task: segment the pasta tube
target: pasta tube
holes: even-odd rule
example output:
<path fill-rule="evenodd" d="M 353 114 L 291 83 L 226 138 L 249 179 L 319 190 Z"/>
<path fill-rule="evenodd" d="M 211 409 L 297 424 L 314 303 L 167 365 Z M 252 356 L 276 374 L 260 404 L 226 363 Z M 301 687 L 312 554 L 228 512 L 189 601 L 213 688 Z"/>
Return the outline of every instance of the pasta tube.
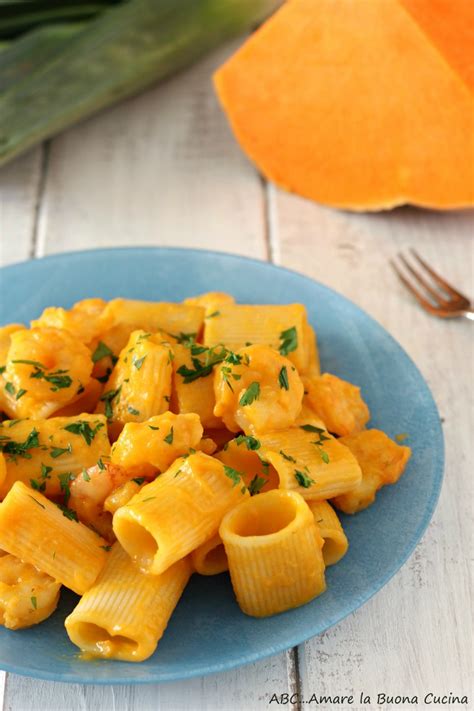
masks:
<path fill-rule="evenodd" d="M 105 324 L 102 315 L 107 303 L 99 298 L 89 298 L 75 303 L 70 310 L 66 310 L 60 307 L 49 307 L 44 310 L 39 318 L 31 322 L 31 328 L 50 328 L 63 329 L 70 332 L 81 341 L 86 344 L 93 340 L 105 328 Z"/>
<path fill-rule="evenodd" d="M 205 319 L 204 343 L 209 346 L 214 346 L 222 344 L 232 351 L 236 351 L 249 344 L 265 344 L 277 350 L 283 355 L 288 357 L 300 372 L 306 372 L 309 366 L 313 344 L 307 342 L 307 317 L 305 307 L 299 303 L 289 305 L 232 305 L 222 306 L 217 316 Z"/>
<path fill-rule="evenodd" d="M 153 654 L 192 572 L 189 559 L 180 560 L 160 575 L 148 575 L 141 573 L 124 550 L 116 542 L 108 556 L 106 564 L 94 586 L 83 596 L 74 610 L 66 619 L 65 627 L 71 641 L 84 652 L 95 657 L 137 662 L 143 661 Z"/>
<path fill-rule="evenodd" d="M 302 497 L 295 492 L 274 490 L 247 500 L 232 510 L 224 517 L 219 530 L 226 551 L 233 588 L 242 611 L 251 616 L 262 617 L 272 615 L 305 604 L 325 590 L 324 564 L 322 552 L 323 541 L 312 514 Z"/>
<path fill-rule="evenodd" d="M 0 506 L 0 548 L 37 568 L 80 595 L 87 591 L 95 581 L 105 562 L 107 544 L 103 539 L 90 529 L 70 517 L 70 512 L 62 510 L 40 493 L 29 488 L 20 482 L 16 482 Z"/>
<path fill-rule="evenodd" d="M 15 481 L 19 480 L 50 496 L 59 496 L 70 480 L 81 471 L 95 465 L 101 457 L 106 457 L 110 451 L 110 447 L 105 418 L 100 415 L 83 414 L 79 417 L 59 417 L 37 420 L 6 421 L 0 424 L 0 450 L 4 454 L 6 466 L 6 475 L 2 485 L 0 475 L 0 500 L 5 496 Z"/>
<path fill-rule="evenodd" d="M 298 491 L 305 499 L 327 499 L 349 490 L 361 482 L 362 474 L 358 462 L 350 450 L 327 433 L 324 429 L 312 424 L 305 424 L 279 432 L 274 432 L 260 436 L 262 454 L 274 467 L 278 473 L 280 481 L 279 488 Z"/>
<path fill-rule="evenodd" d="M 114 515 L 113 524 L 114 533 L 123 547 L 142 569 L 153 574 L 160 574 L 177 561 L 215 535 L 224 514 L 249 494 L 238 473 L 208 455 L 199 452 L 186 458 L 179 459 L 163 474 L 153 482 L 147 485 Z"/>
<path fill-rule="evenodd" d="M 348 541 L 337 515 L 329 503 L 324 500 L 319 501 L 309 500 L 307 503 L 313 515 L 324 542 L 323 549 L 323 556 L 326 567 L 335 564 L 346 554 L 348 547 Z"/>
<path fill-rule="evenodd" d="M 192 552 L 190 557 L 193 568 L 197 573 L 206 576 L 212 576 L 224 572 L 228 570 L 228 562 L 223 543 L 218 533 L 210 539 L 204 543 Z"/>
<path fill-rule="evenodd" d="M 109 302 L 104 311 L 102 316 L 105 322 L 113 326 L 122 323 L 130 324 L 133 328 L 139 328 L 152 333 L 162 330 L 171 334 L 198 334 L 202 328 L 204 313 L 204 308 L 198 305 L 188 305 L 176 303 L 154 302 L 118 298 Z"/>
<path fill-rule="evenodd" d="M 172 364 L 173 354 L 170 343 L 164 340 L 161 334 L 153 335 L 144 331 L 134 331 L 125 347 L 121 352 L 103 393 L 97 411 L 104 412 L 109 421 L 122 423 L 131 422 L 143 422 L 153 416 L 168 410 L 171 394 Z"/>
<path fill-rule="evenodd" d="M 362 471 L 362 477 L 360 482 L 343 494 L 337 496 L 333 501 L 334 505 L 345 513 L 352 514 L 370 506 L 375 500 L 377 491 L 385 485 L 396 483 L 403 473 L 411 454 L 411 448 L 404 446 L 400 446 L 380 430 L 372 429 L 354 435 L 341 438 L 340 441 L 356 456 Z"/>

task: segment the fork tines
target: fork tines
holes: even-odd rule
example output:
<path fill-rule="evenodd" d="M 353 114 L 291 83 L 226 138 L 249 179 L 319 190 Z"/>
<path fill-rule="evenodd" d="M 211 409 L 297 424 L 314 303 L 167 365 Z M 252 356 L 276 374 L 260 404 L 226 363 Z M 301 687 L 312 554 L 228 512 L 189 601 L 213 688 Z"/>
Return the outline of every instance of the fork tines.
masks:
<path fill-rule="evenodd" d="M 470 301 L 466 296 L 457 290 L 429 266 L 417 253 L 414 249 L 410 249 L 411 262 L 401 253 L 397 254 L 399 265 L 395 260 L 391 260 L 391 264 L 399 279 L 418 301 L 425 310 L 439 317 L 446 318 L 463 315 L 465 311 L 471 309 Z"/>

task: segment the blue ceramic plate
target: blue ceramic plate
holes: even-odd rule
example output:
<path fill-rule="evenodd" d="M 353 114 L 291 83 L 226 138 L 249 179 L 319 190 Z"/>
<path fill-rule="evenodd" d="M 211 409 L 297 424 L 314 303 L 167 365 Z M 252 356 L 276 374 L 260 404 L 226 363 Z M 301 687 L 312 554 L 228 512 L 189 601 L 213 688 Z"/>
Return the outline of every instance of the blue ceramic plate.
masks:
<path fill-rule="evenodd" d="M 154 656 L 141 664 L 80 660 L 63 627 L 63 619 L 75 603 L 75 597 L 64 590 L 59 610 L 49 620 L 35 628 L 14 633 L 0 628 L 0 669 L 40 678 L 81 683 L 142 683 L 181 679 L 232 668 L 279 652 L 324 631 L 361 606 L 389 580 L 411 554 L 431 519 L 440 490 L 443 470 L 443 438 L 437 409 L 426 383 L 409 357 L 384 329 L 344 297 L 299 274 L 264 263 L 230 255 L 193 250 L 136 248 L 92 251 L 59 255 L 8 267 L 0 272 L 0 323 L 29 321 L 50 305 L 69 307 L 77 300 L 95 295 L 106 299 L 121 296 L 138 299 L 179 301 L 186 297 L 209 290 L 230 291 L 240 302 L 273 303 L 303 302 L 319 337 L 323 368 L 361 386 L 373 416 L 372 425 L 392 435 L 408 432 L 413 455 L 401 482 L 380 491 L 375 505 L 355 517 L 344 517 L 343 523 L 350 541 L 349 551 L 341 563 L 327 570 L 327 593 L 305 606 L 267 619 L 252 619 L 239 611 L 227 575 L 210 578 L 193 577 Z"/>

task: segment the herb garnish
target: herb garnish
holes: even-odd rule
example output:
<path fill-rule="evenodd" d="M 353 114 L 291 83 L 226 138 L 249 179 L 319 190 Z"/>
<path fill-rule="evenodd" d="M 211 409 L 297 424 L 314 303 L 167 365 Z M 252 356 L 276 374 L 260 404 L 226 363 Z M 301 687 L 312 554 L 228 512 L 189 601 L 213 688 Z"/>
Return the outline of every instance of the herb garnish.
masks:
<path fill-rule="evenodd" d="M 252 436 L 248 435 L 248 436 L 244 435 L 240 435 L 235 438 L 236 445 L 240 446 L 241 444 L 245 444 L 248 450 L 253 451 L 258 450 L 261 446 L 261 442 L 256 438 Z"/>
<path fill-rule="evenodd" d="M 63 491 L 64 495 L 64 499 L 66 506 L 69 501 L 71 494 L 69 483 L 76 478 L 74 474 L 70 472 L 66 472 L 64 473 L 59 473 L 58 476 L 61 491 Z"/>
<path fill-rule="evenodd" d="M 170 445 L 173 443 L 174 434 L 174 430 L 172 425 L 170 431 L 168 435 L 164 437 L 164 442 L 165 442 Z"/>
<path fill-rule="evenodd" d="M 295 459 L 291 456 L 287 454 L 282 450 L 279 451 L 279 452 L 282 457 L 286 460 L 293 463 L 296 463 L 296 459 Z"/>
<path fill-rule="evenodd" d="M 324 441 L 330 441 L 330 437 L 326 436 L 326 432 L 324 429 L 308 424 L 299 427 L 305 431 L 315 433 L 318 435 L 318 440 L 311 443 L 316 445 L 319 451 L 321 458 L 324 463 L 328 464 L 330 460 L 327 452 L 322 449 Z"/>
<path fill-rule="evenodd" d="M 61 389 L 65 389 L 71 386 L 73 381 L 71 377 L 65 374 L 69 371 L 64 369 L 59 369 L 50 373 L 45 365 L 37 361 L 25 360 L 13 360 L 12 363 L 31 365 L 34 369 L 33 373 L 30 374 L 30 378 L 38 379 L 42 379 L 54 386 L 50 388 L 53 393 Z"/>
<path fill-rule="evenodd" d="M 14 396 L 16 391 L 16 390 L 12 382 L 7 382 L 4 387 L 5 390 L 12 396 Z"/>
<path fill-rule="evenodd" d="M 224 465 L 224 472 L 226 476 L 230 478 L 233 482 L 233 486 L 235 486 L 240 483 L 240 482 L 242 478 L 242 474 L 236 470 L 231 467 Z"/>
<path fill-rule="evenodd" d="M 1 451 L 8 456 L 10 461 L 16 461 L 16 457 L 21 457 L 25 459 L 31 459 L 32 456 L 28 450 L 39 447 L 39 433 L 34 427 L 24 442 L 16 442 L 11 440 L 1 443 L 0 441 L 0 451 Z"/>
<path fill-rule="evenodd" d="M 65 430 L 71 433 L 82 436 L 88 446 L 90 446 L 97 432 L 105 425 L 99 421 L 93 429 L 88 422 L 83 420 L 78 420 L 78 421 L 67 426 L 63 428 Z"/>
<path fill-rule="evenodd" d="M 208 376 L 212 371 L 214 366 L 225 360 L 228 353 L 227 349 L 220 345 L 209 348 L 191 346 L 192 363 L 193 369 L 184 364 L 177 369 L 177 373 L 182 376 L 185 384 L 193 382 L 199 378 Z M 206 354 L 203 362 L 197 356 L 196 347 L 199 349 L 199 354 Z M 194 356 L 193 354 L 194 347 Z"/>
<path fill-rule="evenodd" d="M 66 453 L 72 453 L 72 447 L 70 443 L 69 443 L 66 448 L 56 447 L 51 448 L 50 455 L 53 458 L 57 458 L 62 455 Z"/>
<path fill-rule="evenodd" d="M 136 416 L 140 415 L 140 411 L 136 409 L 131 406 L 128 406 L 127 409 L 129 413 Z"/>
<path fill-rule="evenodd" d="M 138 359 L 133 358 L 132 360 L 132 364 L 134 365 L 137 370 L 140 370 L 147 356 L 148 355 L 144 355 L 144 356 Z"/>
<path fill-rule="evenodd" d="M 159 430 L 160 428 L 156 426 L 148 425 L 148 427 L 152 430 Z"/>
<path fill-rule="evenodd" d="M 295 475 L 294 473 L 295 478 L 299 485 L 303 487 L 304 488 L 308 488 L 313 484 L 315 483 L 313 479 L 309 477 L 306 473 L 299 470 L 295 470 Z"/>
<path fill-rule="evenodd" d="M 113 415 L 112 402 L 119 396 L 122 386 L 120 385 L 117 389 L 108 391 L 101 396 L 100 400 L 105 403 L 105 414 L 108 420 L 112 419 Z"/>
<path fill-rule="evenodd" d="M 283 366 L 280 371 L 279 376 L 279 387 L 288 391 L 289 390 L 289 386 L 288 375 L 286 366 Z"/>
<path fill-rule="evenodd" d="M 144 483 L 145 479 L 145 477 L 137 477 L 132 479 L 132 481 L 138 485 L 142 485 Z"/>
<path fill-rule="evenodd" d="M 254 380 L 249 386 L 241 397 L 239 401 L 239 406 L 246 406 L 252 404 L 255 400 L 259 398 L 260 394 L 260 384 Z"/>
<path fill-rule="evenodd" d="M 259 476 L 255 475 L 249 484 L 248 489 L 251 496 L 258 494 L 263 486 L 266 484 L 266 480 Z"/>
<path fill-rule="evenodd" d="M 296 327 L 292 327 L 281 332 L 279 337 L 281 342 L 279 349 L 280 354 L 285 356 L 292 352 L 296 350 L 298 346 L 298 337 Z"/>
<path fill-rule="evenodd" d="M 217 310 L 206 316 L 205 315 L 205 319 L 210 319 L 219 316 L 221 312 L 218 310 Z"/>
<path fill-rule="evenodd" d="M 103 546 L 98 546 L 102 549 L 107 552 L 111 552 L 110 551 L 112 547 L 111 545 L 101 545 Z"/>
<path fill-rule="evenodd" d="M 78 520 L 77 513 L 72 509 L 68 508 L 68 507 L 58 503 L 55 505 L 60 509 L 64 516 L 68 519 L 76 522 L 79 523 L 79 518 Z"/>
<path fill-rule="evenodd" d="M 106 357 L 111 357 L 112 362 L 114 366 L 118 359 L 114 354 L 112 350 L 103 342 L 99 341 L 98 345 L 92 355 L 92 361 L 95 363 L 102 359 Z"/>
<path fill-rule="evenodd" d="M 32 606 L 36 611 L 37 607 L 37 598 L 34 596 L 33 595 L 30 599 L 31 601 Z"/>

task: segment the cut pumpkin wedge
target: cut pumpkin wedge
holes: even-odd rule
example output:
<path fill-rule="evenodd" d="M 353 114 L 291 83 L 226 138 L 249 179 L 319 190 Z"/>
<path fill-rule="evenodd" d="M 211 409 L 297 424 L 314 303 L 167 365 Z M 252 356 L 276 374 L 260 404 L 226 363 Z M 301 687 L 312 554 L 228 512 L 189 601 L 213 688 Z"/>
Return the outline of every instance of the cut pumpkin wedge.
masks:
<path fill-rule="evenodd" d="M 474 51 L 463 23 L 471 11 L 464 0 L 459 0 L 465 14 L 461 20 L 453 9 L 438 17 L 451 3 L 447 0 L 290 0 L 253 35 L 214 75 L 217 93 L 238 141 L 263 174 L 281 187 L 324 204 L 352 210 L 379 210 L 406 203 L 441 209 L 465 207 L 474 204 L 474 104 L 470 58 Z M 455 36 L 460 45 L 454 49 Z"/>

